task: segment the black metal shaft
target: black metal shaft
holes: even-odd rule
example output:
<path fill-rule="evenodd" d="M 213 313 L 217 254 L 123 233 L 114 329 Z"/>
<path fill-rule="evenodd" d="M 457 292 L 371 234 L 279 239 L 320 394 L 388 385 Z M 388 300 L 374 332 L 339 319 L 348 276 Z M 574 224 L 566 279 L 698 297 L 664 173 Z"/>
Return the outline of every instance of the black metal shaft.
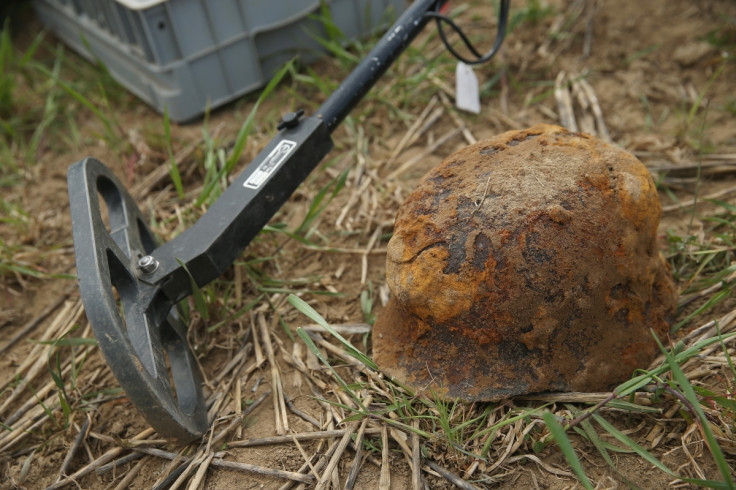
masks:
<path fill-rule="evenodd" d="M 161 285 L 167 297 L 175 301 L 191 293 L 189 274 L 199 286 L 203 286 L 223 274 L 249 243 L 332 148 L 331 138 L 323 122 L 316 118 L 304 118 L 293 127 L 282 129 L 249 166 L 243 171 L 199 220 L 194 225 L 172 240 L 157 248 L 151 254 L 160 265 L 156 271 L 142 278 L 147 282 Z"/>
<path fill-rule="evenodd" d="M 160 286 L 169 300 L 176 301 L 191 293 L 189 274 L 200 287 L 220 276 L 232 263 L 250 241 L 267 222 L 332 147 L 329 134 L 348 114 L 423 28 L 429 19 L 425 14 L 443 0 L 416 0 L 399 18 L 365 58 L 349 75 L 321 107 L 314 117 L 294 120 L 294 124 L 286 124 L 267 147 L 193 226 L 174 239 L 153 251 L 151 255 L 159 265 L 155 271 L 142 277 L 142 281 Z M 244 183 L 264 160 L 271 160 L 270 151 L 282 147 L 287 150 L 279 164 L 270 170 L 267 183 L 251 188 Z M 288 140 L 288 147 L 282 145 Z"/>
<path fill-rule="evenodd" d="M 439 0 L 415 0 L 413 4 L 409 7 L 362 61 L 343 82 L 338 88 L 323 104 L 315 115 L 322 119 L 330 132 L 336 128 L 396 59 L 420 32 L 429 20 L 425 15 Z"/>

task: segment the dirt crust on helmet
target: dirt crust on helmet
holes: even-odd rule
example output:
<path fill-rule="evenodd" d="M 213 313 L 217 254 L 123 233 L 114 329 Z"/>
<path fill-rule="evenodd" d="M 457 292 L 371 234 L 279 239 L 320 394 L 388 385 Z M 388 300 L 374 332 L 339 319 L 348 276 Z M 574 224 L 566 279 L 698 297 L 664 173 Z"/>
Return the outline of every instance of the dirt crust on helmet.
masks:
<path fill-rule="evenodd" d="M 602 391 L 628 378 L 636 368 L 646 367 L 658 351 L 652 332 L 664 337 L 676 309 L 676 287 L 657 243 L 657 231 L 662 209 L 652 178 L 643 164 L 630 153 L 590 136 L 545 124 L 521 131 L 510 131 L 455 152 L 423 178 L 397 213 L 394 234 L 388 246 L 387 278 L 393 297 L 376 322 L 373 337 L 375 361 L 390 374 L 420 390 L 427 390 L 469 400 L 495 400 L 532 391 Z"/>

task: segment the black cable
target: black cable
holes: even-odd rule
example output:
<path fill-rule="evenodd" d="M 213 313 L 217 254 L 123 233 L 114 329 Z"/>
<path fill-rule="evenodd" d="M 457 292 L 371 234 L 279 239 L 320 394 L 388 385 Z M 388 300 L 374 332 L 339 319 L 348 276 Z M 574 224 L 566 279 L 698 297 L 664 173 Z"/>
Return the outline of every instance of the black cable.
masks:
<path fill-rule="evenodd" d="M 481 55 L 473 45 L 459 26 L 453 20 L 446 16 L 439 13 L 440 6 L 446 2 L 442 1 L 438 1 L 436 5 L 437 10 L 428 12 L 424 14 L 427 17 L 435 19 L 440 37 L 443 43 L 453 56 L 464 63 L 470 65 L 482 64 L 490 60 L 496 55 L 502 44 L 505 37 L 510 7 L 510 0 L 501 0 L 500 4 L 496 39 L 492 48 L 487 54 Z M 447 38 L 442 25 L 443 22 L 448 24 L 460 37 L 463 42 L 476 59 L 469 59 L 461 55 L 452 47 Z"/>

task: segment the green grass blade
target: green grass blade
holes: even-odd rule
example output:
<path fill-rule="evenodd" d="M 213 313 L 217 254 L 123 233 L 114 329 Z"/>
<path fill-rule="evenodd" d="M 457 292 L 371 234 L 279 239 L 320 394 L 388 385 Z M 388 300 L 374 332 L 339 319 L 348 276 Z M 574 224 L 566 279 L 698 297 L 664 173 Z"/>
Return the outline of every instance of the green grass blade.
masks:
<path fill-rule="evenodd" d="M 367 409 L 362 402 L 349 387 L 347 384 L 339 375 L 323 355 L 307 332 L 303 328 L 299 327 L 297 331 L 298 336 L 302 339 L 307 346 L 331 372 L 343 389 L 360 408 L 364 413 L 368 413 Z"/>
<path fill-rule="evenodd" d="M 614 399 L 607 403 L 608 407 L 627 411 L 637 413 L 647 413 L 658 414 L 662 413 L 662 409 L 652 406 L 645 406 L 634 403 L 624 400 L 618 399 Z"/>
<path fill-rule="evenodd" d="M 592 416 L 600 426 L 615 438 L 640 456 L 654 466 L 668 474 L 674 477 L 678 477 L 675 473 L 662 463 L 655 457 L 622 432 L 617 429 L 599 414 L 593 414 Z"/>
<path fill-rule="evenodd" d="M 202 319 L 206 321 L 209 320 L 209 314 L 206 300 L 202 291 L 197 284 L 194 278 L 184 263 L 180 259 L 176 258 L 176 260 L 185 271 L 189 278 L 192 291 L 192 295 L 195 305 L 195 309 L 199 312 Z"/>
<path fill-rule="evenodd" d="M 317 193 L 304 219 L 295 232 L 295 234 L 303 234 L 311 225 L 314 221 L 331 202 L 344 187 L 350 168 L 348 168 L 338 176 L 333 179 Z M 331 188 L 332 190 L 327 201 L 323 203 L 324 200 Z"/>
<path fill-rule="evenodd" d="M 647 373 L 636 376 L 618 386 L 615 390 L 618 397 L 625 397 L 633 393 L 643 387 L 652 382 L 655 377 L 663 374 L 670 370 L 669 364 L 665 363 L 664 364 Z M 687 349 L 677 353 L 674 357 L 676 362 L 681 364 L 693 357 L 697 356 L 702 349 L 720 341 L 719 337 L 713 337 L 697 342 Z M 734 332 L 722 337 L 724 340 L 736 336 L 736 332 Z"/>
<path fill-rule="evenodd" d="M 293 61 L 289 61 L 285 66 L 280 69 L 268 84 L 262 92 L 242 126 L 238 134 L 231 154 L 224 169 L 225 173 L 229 173 L 236 165 L 244 149 L 248 137 L 252 129 L 257 111 L 262 102 L 266 99 L 282 80 L 286 74 L 293 70 Z"/>
<path fill-rule="evenodd" d="M 361 362 L 371 369 L 378 371 L 378 367 L 373 360 L 356 348 L 346 339 L 331 327 L 324 318 L 305 302 L 298 297 L 292 294 L 288 299 L 289 303 L 299 311 L 304 314 L 326 330 L 334 337 L 339 340 L 346 350 L 348 354 Z"/>
<path fill-rule="evenodd" d="M 571 468 L 575 473 L 583 486 L 588 490 L 592 490 L 593 487 L 583 469 L 579 459 L 575 453 L 574 449 L 562 426 L 556 420 L 553 414 L 549 412 L 545 412 L 542 416 L 544 421 L 551 433 L 558 446 L 561 450 Z"/>
<path fill-rule="evenodd" d="M 213 332 L 223 326 L 232 322 L 254 308 L 254 307 L 260 303 L 264 296 L 264 294 L 260 294 L 254 299 L 238 310 L 234 313 L 228 316 L 223 320 L 215 324 L 208 327 L 207 330 L 209 332 Z"/>
<path fill-rule="evenodd" d="M 717 333 L 722 349 L 727 360 L 727 362 L 734 377 L 736 380 L 736 367 L 731 357 L 725 344 L 723 335 L 720 329 L 718 322 L 716 322 L 716 329 Z"/>
<path fill-rule="evenodd" d="M 731 295 L 731 291 L 728 288 L 711 295 L 706 302 L 670 329 L 672 333 L 676 332 L 685 325 L 693 318 L 709 310 L 722 301 Z"/>
<path fill-rule="evenodd" d="M 169 158 L 169 174 L 177 191 L 178 198 L 183 199 L 184 195 L 183 186 L 180 173 L 174 156 L 171 138 L 170 123 L 167 106 L 165 104 L 164 109 L 164 128 L 165 140 Z"/>
<path fill-rule="evenodd" d="M 671 476 L 696 485 L 713 488 L 729 490 L 733 487 L 731 482 L 731 486 L 727 483 L 710 480 L 702 480 L 682 478 L 675 473 L 662 463 L 655 457 L 622 432 L 617 429 L 599 414 L 592 414 L 598 424 L 616 439 L 634 452 L 657 468 Z"/>
<path fill-rule="evenodd" d="M 725 396 L 721 396 L 711 391 L 701 387 L 697 386 L 693 386 L 693 388 L 697 394 L 704 398 L 714 402 L 720 405 L 724 408 L 728 410 L 732 411 L 736 413 L 736 400 L 729 398 Z"/>
<path fill-rule="evenodd" d="M 714 435 L 696 394 L 691 384 L 677 362 L 669 351 L 664 348 L 654 333 L 653 334 L 666 358 L 667 363 L 670 367 L 672 374 L 680 389 L 696 413 L 700 430 L 726 484 L 729 490 L 734 490 L 736 486 L 734 483 L 729 465 Z"/>
<path fill-rule="evenodd" d="M 73 88 L 73 87 L 56 76 L 43 65 L 36 63 L 30 63 L 28 64 L 53 80 L 69 94 L 73 98 L 93 113 L 103 124 L 107 133 L 109 138 L 113 141 L 115 133 L 114 125 L 110 117 L 101 110 L 86 97 Z"/>
<path fill-rule="evenodd" d="M 38 341 L 32 340 L 34 343 L 64 347 L 82 346 L 89 345 L 97 345 L 98 341 L 94 338 L 78 337 L 64 337 L 54 340 L 42 341 Z"/>

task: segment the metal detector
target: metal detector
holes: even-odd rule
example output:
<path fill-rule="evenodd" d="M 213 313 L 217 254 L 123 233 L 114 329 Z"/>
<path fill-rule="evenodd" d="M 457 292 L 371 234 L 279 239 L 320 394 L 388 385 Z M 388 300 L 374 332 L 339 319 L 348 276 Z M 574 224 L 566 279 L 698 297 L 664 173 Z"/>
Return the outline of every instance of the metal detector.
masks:
<path fill-rule="evenodd" d="M 305 116 L 303 111 L 286 114 L 278 125 L 278 133 L 194 225 L 169 242 L 160 245 L 130 194 L 110 170 L 96 159 L 88 158 L 72 165 L 68 172 L 68 184 L 79 287 L 86 314 L 108 364 L 128 397 L 161 436 L 185 443 L 201 437 L 209 427 L 198 365 L 187 344 L 187 330 L 177 305 L 193 292 L 193 286 L 202 287 L 223 274 L 240 255 L 242 251 L 332 148 L 331 133 L 431 19 L 436 19 L 442 40 L 459 57 L 449 45 L 442 30 L 443 22 L 455 29 L 476 58 L 464 61 L 477 64 L 486 61 L 499 49 L 504 36 L 510 0 L 502 0 L 499 10 L 499 26 L 494 48 L 482 57 L 453 22 L 440 12 L 447 0 L 415 0 L 365 58 L 312 116 Z M 108 209 L 109 232 L 102 217 L 100 195 Z"/>

